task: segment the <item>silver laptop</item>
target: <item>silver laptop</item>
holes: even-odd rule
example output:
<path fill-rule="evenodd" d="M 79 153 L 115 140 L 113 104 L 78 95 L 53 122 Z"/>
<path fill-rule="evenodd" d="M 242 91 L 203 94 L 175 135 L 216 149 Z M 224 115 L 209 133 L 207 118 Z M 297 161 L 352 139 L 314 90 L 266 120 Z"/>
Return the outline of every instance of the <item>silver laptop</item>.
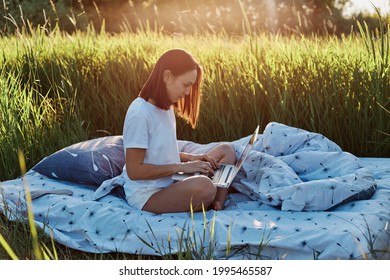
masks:
<path fill-rule="evenodd" d="M 215 186 L 223 188 L 228 188 L 231 184 L 250 152 L 252 148 L 255 141 L 256 141 L 259 129 L 258 125 L 248 142 L 240 156 L 234 165 L 221 164 L 219 169 L 215 170 L 214 174 L 209 176 L 212 180 Z M 179 181 L 183 180 L 188 177 L 196 175 L 200 175 L 200 173 L 190 173 L 192 174 L 186 173 L 181 172 L 173 175 L 172 179 Z"/>

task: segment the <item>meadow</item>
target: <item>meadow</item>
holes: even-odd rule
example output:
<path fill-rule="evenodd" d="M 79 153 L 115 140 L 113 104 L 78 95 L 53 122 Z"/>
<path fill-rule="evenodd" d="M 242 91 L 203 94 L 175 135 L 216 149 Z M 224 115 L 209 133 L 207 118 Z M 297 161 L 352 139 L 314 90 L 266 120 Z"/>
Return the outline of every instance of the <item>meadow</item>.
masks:
<path fill-rule="evenodd" d="M 274 121 L 320 133 L 331 139 L 347 151 L 361 157 L 390 157 L 390 93 L 389 34 L 381 30 L 373 34 L 362 25 L 361 34 L 339 37 L 329 36 L 325 37 L 292 35 L 288 36 L 264 34 L 246 34 L 235 37 L 222 34 L 194 35 L 167 35 L 147 29 L 136 33 L 124 32 L 116 35 L 93 31 L 64 34 L 57 30 L 38 29 L 0 38 L 0 182 L 18 177 L 21 173 L 18 151 L 23 153 L 27 170 L 44 157 L 66 146 L 83 140 L 109 135 L 121 135 L 124 117 L 128 106 L 138 94 L 157 58 L 168 49 L 177 47 L 187 49 L 197 57 L 204 69 L 203 97 L 199 124 L 195 130 L 178 119 L 178 138 L 203 143 L 215 141 L 231 141 L 250 134 L 258 123 L 263 130 L 267 123 Z M 5 238 L 10 241 L 10 245 L 24 258 L 34 258 L 29 244 L 21 245 L 18 240 L 30 240 L 26 226 L 10 223 L 0 216 L 0 228 L 8 228 Z M 87 255 L 68 253 L 70 249 L 58 247 L 60 258 L 91 258 Z M 6 258 L 6 254 L 0 247 L 0 259 Z"/>
<path fill-rule="evenodd" d="M 280 122 L 323 134 L 337 143 L 345 150 L 361 157 L 390 157 L 390 143 L 389 139 L 390 123 L 389 106 L 390 86 L 388 34 L 381 40 L 351 36 L 342 38 L 328 37 L 285 37 L 274 35 L 245 36 L 232 38 L 221 35 L 195 36 L 169 36 L 151 32 L 111 34 L 91 32 L 69 35 L 53 32 L 48 36 L 44 30 L 36 30 L 34 34 L 0 38 L 0 160 L 1 180 L 12 179 L 20 174 L 17 152 L 19 148 L 25 154 L 28 169 L 45 156 L 67 145 L 83 140 L 101 136 L 121 134 L 124 117 L 127 107 L 137 95 L 157 57 L 167 49 L 178 47 L 187 49 L 197 57 L 204 69 L 203 99 L 199 124 L 194 131 L 186 123 L 178 122 L 178 138 L 204 143 L 213 141 L 234 140 L 249 134 L 257 123 L 262 129 L 270 121 Z"/>

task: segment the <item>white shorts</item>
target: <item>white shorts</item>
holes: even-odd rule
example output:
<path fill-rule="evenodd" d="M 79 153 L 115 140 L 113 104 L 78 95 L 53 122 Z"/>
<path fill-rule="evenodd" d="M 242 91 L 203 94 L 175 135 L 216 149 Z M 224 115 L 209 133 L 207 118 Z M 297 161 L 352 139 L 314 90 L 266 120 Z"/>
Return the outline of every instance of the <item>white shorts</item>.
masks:
<path fill-rule="evenodd" d="M 152 195 L 162 190 L 162 188 L 152 187 L 142 187 L 142 188 L 138 190 L 128 197 L 126 197 L 127 203 L 131 206 L 141 211 L 143 207 L 147 202 Z"/>

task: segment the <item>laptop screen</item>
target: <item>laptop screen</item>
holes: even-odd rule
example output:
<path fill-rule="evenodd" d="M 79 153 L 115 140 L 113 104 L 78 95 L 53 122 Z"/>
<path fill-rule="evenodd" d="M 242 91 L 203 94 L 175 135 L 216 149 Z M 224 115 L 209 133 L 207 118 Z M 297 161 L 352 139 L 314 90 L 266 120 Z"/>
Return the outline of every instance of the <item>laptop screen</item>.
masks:
<path fill-rule="evenodd" d="M 241 154 L 235 165 L 234 171 L 232 174 L 232 179 L 234 179 L 234 178 L 243 164 L 249 154 L 255 141 L 256 141 L 259 129 L 259 127 L 258 125 L 248 143 Z"/>

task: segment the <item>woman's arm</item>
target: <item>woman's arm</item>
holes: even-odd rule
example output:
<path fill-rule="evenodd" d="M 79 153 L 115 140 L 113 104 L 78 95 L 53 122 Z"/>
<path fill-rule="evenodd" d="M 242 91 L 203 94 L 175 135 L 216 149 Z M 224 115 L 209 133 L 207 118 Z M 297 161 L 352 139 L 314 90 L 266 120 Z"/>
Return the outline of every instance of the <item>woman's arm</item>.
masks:
<path fill-rule="evenodd" d="M 181 162 L 186 162 L 194 160 L 194 155 L 189 153 L 180 152 L 180 154 L 179 152 Z"/>
<path fill-rule="evenodd" d="M 146 150 L 137 148 L 126 148 L 126 170 L 128 175 L 130 179 L 135 180 L 153 180 L 172 175 L 179 172 L 190 173 L 200 172 L 203 173 L 214 172 L 212 165 L 208 162 L 194 158 L 191 161 L 174 164 L 158 165 L 152 164 L 148 164 L 144 163 L 145 154 Z"/>

